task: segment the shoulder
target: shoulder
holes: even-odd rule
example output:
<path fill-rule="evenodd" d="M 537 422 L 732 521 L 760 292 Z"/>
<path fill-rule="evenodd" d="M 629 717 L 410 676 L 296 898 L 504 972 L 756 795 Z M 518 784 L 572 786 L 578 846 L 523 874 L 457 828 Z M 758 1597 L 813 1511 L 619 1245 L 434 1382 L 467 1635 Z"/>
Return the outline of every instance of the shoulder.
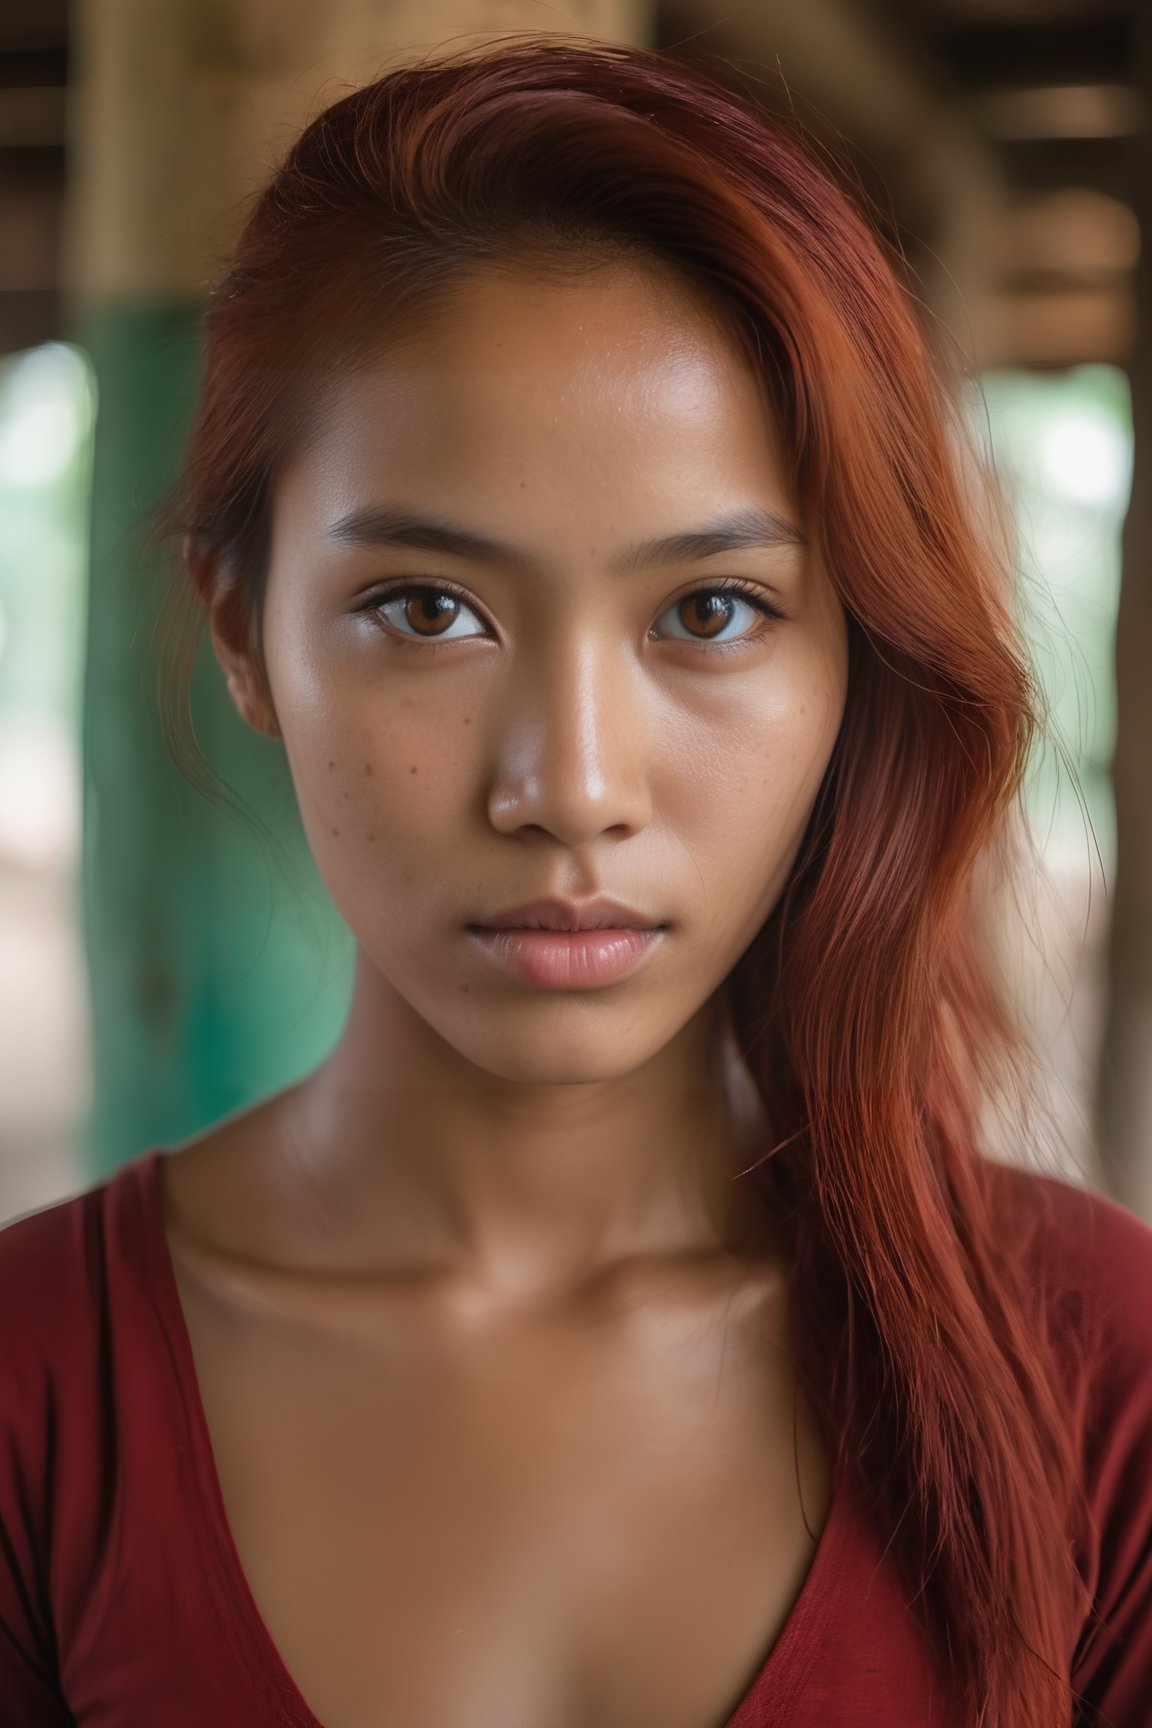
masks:
<path fill-rule="evenodd" d="M 0 1693 L 5 1701 L 4 1724 L 62 1724 L 73 1720 L 62 1700 L 56 1660 L 57 1612 L 71 1590 L 90 1591 L 98 1547 L 91 1530 L 104 1505 L 102 1494 L 115 1441 L 103 1419 L 98 1399 L 107 1340 L 108 1196 L 113 1179 L 0 1226 Z"/>
<path fill-rule="evenodd" d="M 107 1314 L 109 1269 L 119 1262 L 121 1245 L 136 1226 L 142 1157 L 70 1197 L 7 1222 L 0 1230 L 0 1422 L 11 1418 L 20 1395 L 53 1379 L 66 1389 L 71 1373 L 84 1380 L 84 1368 Z"/>
<path fill-rule="evenodd" d="M 1085 1723 L 1112 1721 L 1116 1728 L 1147 1722 L 1147 1699 L 1152 1696 L 1152 1226 L 1115 1200 L 1093 1189 L 1045 1175 L 1006 1168 L 992 1177 L 996 1216 L 1004 1223 L 1006 1250 L 1025 1254 L 1064 1367 L 1067 1408 L 1077 1430 L 1087 1517 L 1076 1538 L 1078 1565 L 1092 1605 L 1080 1629 L 1070 1669 Z"/>
<path fill-rule="evenodd" d="M 1068 1319 L 1099 1320 L 1101 1347 L 1122 1352 L 1152 1350 L 1152 1226 L 1109 1196 L 1092 1187 L 1023 1167 L 989 1164 L 986 1175 L 989 1210 L 1002 1253 L 1022 1257 L 1038 1289 L 1063 1306 Z"/>
<path fill-rule="evenodd" d="M 1036 1323 L 1045 1325 L 1066 1373 L 1068 1392 L 1080 1406 L 1088 1444 L 1103 1444 L 1122 1411 L 1143 1424 L 1152 1448 L 1152 1225 L 1096 1188 L 1021 1167 L 996 1164 L 986 1171 L 989 1211 L 1000 1253 L 1022 1263 L 1037 1296 Z"/>
<path fill-rule="evenodd" d="M 1103 1192 L 1087 1184 L 1021 1166 L 988 1162 L 984 1166 L 984 1183 L 989 1216 L 1000 1248 L 1008 1254 L 1023 1254 L 1033 1274 L 1048 1286 L 1098 1291 L 1106 1301 L 1134 1281 L 1137 1287 L 1152 1291 L 1152 1226 Z"/>
<path fill-rule="evenodd" d="M 82 1284 L 93 1249 L 94 1195 L 90 1189 L 19 1217 L 0 1226 L 0 1325 L 9 1344 L 50 1329 L 53 1316 L 75 1296 L 78 1283 Z"/>
<path fill-rule="evenodd" d="M 117 1362 L 132 1341 L 122 1336 L 119 1316 L 132 1316 L 131 1290 L 140 1280 L 133 1244 L 139 1242 L 140 1165 L 140 1159 L 74 1196 L 22 1216 L 0 1227 L 0 1633 L 6 1624 L 14 1585 L 4 1569 L 17 1555 L 25 1579 L 47 1549 L 51 1531 L 76 1530 L 73 1501 L 89 1492 L 116 1450 L 116 1436 L 108 1415 Z"/>
<path fill-rule="evenodd" d="M 15 1687 L 18 1704 L 29 1686 L 39 1715 L 17 1713 L 17 1721 L 56 1721 L 48 1706 L 49 1546 L 56 1498 L 54 1480 L 61 1454 L 78 1441 L 91 1440 L 91 1421 L 76 1419 L 89 1368 L 99 1353 L 94 1347 L 90 1273 L 93 1201 L 85 1193 L 9 1221 L 0 1230 L 0 1689 L 7 1695 Z"/>
<path fill-rule="evenodd" d="M 92 1347 L 92 1322 L 99 1307 L 100 1220 L 98 1196 L 88 1191 L 5 1223 L 0 1232 L 0 1436 L 10 1444 L 21 1434 L 35 1444 L 35 1434 L 52 1421 L 62 1391 L 68 1387 L 74 1367 Z"/>

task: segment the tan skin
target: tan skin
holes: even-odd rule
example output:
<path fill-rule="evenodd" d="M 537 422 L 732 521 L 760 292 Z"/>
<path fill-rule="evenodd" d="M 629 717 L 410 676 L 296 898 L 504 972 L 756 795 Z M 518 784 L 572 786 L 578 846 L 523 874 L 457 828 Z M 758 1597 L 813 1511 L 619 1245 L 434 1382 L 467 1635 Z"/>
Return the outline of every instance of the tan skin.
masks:
<path fill-rule="evenodd" d="M 740 1172 L 762 1127 L 732 1061 L 723 984 L 784 885 L 842 718 L 848 664 L 843 613 L 812 547 L 792 539 L 621 568 L 630 548 L 759 509 L 800 527 L 777 435 L 749 365 L 693 293 L 659 271 L 619 265 L 567 280 L 488 268 L 418 330 L 334 389 L 310 444 L 277 478 L 261 669 L 215 600 L 212 639 L 241 714 L 284 747 L 317 866 L 358 945 L 351 1012 L 332 1056 L 298 1083 L 177 1148 L 162 1165 L 167 1229 L 227 1512 L 247 1580 L 285 1666 L 324 1728 L 721 1728 L 772 1646 L 808 1572 L 831 1492 L 828 1456 L 796 1379 L 786 1240 Z M 465 926 L 529 897 L 621 897 L 669 926 L 661 942 L 629 977 L 593 991 L 544 990 L 509 980 L 478 951 Z M 402 507 L 513 548 L 518 558 L 337 542 L 331 525 L 365 506 Z M 364 599 L 401 578 L 462 589 L 447 636 L 412 595 L 371 615 Z M 785 615 L 765 618 L 737 594 L 710 618 L 708 584 L 738 577 Z"/>

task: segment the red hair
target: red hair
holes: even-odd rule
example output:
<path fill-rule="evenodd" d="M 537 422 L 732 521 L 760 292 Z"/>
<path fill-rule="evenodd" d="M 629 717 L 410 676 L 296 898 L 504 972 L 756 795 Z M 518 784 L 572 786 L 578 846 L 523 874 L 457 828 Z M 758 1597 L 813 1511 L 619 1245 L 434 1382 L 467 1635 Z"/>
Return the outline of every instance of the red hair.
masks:
<path fill-rule="evenodd" d="M 485 263 L 573 270 L 620 256 L 655 261 L 701 287 L 756 370 L 783 430 L 797 500 L 849 617 L 851 666 L 845 719 L 788 890 L 728 981 L 736 1037 L 774 1129 L 753 1176 L 791 1220 L 804 1379 L 841 1469 L 856 1470 L 964 1721 L 976 1728 L 1066 1728 L 1073 1708 L 1067 1661 L 1089 1601 L 1071 1550 L 1082 1506 L 1073 1415 L 1063 1403 L 1055 1344 L 1018 1248 L 1007 1254 L 979 1129 L 997 1075 L 1019 1046 L 978 941 L 972 885 L 977 862 L 1006 830 L 1034 730 L 1033 686 L 1014 626 L 1000 554 L 962 480 L 960 418 L 895 249 L 790 128 L 694 68 L 655 51 L 521 36 L 397 68 L 335 103 L 308 125 L 257 199 L 205 316 L 203 381 L 184 469 L 163 521 L 181 537 L 202 602 L 204 554 L 213 554 L 258 657 L 271 481 L 337 370 L 365 358 Z"/>

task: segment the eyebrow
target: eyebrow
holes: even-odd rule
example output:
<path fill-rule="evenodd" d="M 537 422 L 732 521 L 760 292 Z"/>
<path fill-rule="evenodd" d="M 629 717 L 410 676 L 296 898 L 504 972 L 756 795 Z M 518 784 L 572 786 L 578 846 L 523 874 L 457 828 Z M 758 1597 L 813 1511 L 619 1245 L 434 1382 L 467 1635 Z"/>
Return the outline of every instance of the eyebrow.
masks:
<path fill-rule="evenodd" d="M 340 544 L 375 547 L 397 546 L 500 564 L 531 574 L 535 568 L 535 560 L 518 548 L 438 518 L 420 516 L 401 508 L 370 506 L 347 513 L 329 527 L 328 537 Z M 760 507 L 741 509 L 699 528 L 643 542 L 628 549 L 616 563 L 621 575 L 659 564 L 684 564 L 731 551 L 776 549 L 786 546 L 807 546 L 807 539 L 799 528 L 773 510 Z"/>

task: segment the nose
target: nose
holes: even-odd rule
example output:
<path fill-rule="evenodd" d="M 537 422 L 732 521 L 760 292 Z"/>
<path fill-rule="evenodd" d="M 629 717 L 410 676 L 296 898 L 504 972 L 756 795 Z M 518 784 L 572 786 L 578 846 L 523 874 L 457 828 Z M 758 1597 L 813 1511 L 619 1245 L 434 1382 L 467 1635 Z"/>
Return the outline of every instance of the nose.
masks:
<path fill-rule="evenodd" d="M 543 831 L 570 848 L 613 830 L 622 838 L 641 830 L 652 817 L 649 777 L 653 716 L 645 712 L 640 693 L 641 670 L 628 665 L 622 650 L 588 640 L 574 648 L 559 649 L 513 676 L 500 729 L 499 756 L 488 799 L 489 818 L 496 830 L 510 835 L 521 829 Z"/>

